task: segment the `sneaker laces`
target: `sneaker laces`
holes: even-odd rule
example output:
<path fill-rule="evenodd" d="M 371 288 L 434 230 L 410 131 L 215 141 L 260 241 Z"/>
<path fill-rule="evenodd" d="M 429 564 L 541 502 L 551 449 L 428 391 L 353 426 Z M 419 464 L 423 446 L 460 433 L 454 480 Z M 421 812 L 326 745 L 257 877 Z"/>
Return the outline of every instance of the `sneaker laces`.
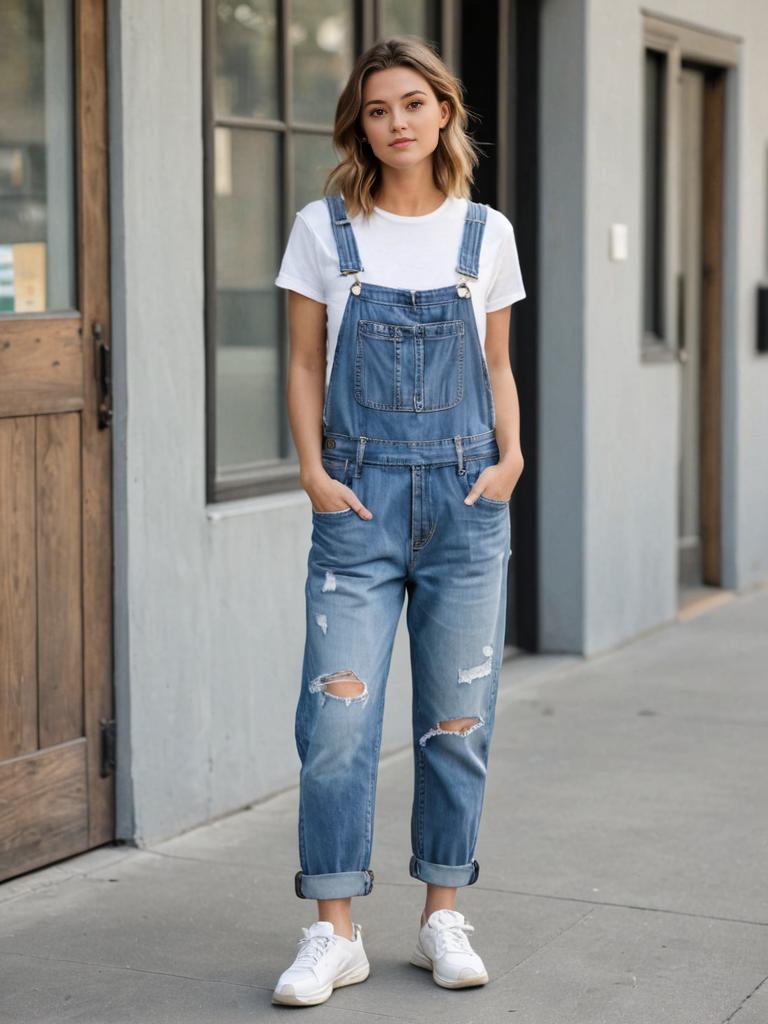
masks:
<path fill-rule="evenodd" d="M 436 952 L 438 957 L 448 952 L 460 952 L 473 953 L 471 945 L 467 936 L 476 929 L 466 919 L 463 924 L 458 922 L 450 924 L 441 925 L 437 930 L 436 943 Z"/>
<path fill-rule="evenodd" d="M 294 962 L 295 966 L 314 967 L 326 953 L 331 943 L 335 941 L 336 935 L 326 935 L 310 934 L 310 929 L 302 926 L 303 937 L 296 942 L 298 951 Z"/>

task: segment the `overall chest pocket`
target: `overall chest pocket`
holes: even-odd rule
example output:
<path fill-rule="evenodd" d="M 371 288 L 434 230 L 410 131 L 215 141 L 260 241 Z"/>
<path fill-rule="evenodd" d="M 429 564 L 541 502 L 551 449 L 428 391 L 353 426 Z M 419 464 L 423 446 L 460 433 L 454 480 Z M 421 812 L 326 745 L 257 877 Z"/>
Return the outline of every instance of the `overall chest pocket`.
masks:
<path fill-rule="evenodd" d="M 424 412 L 448 409 L 462 401 L 464 390 L 464 367 L 465 325 L 463 319 L 410 326 L 399 326 L 361 319 L 358 323 L 354 372 L 354 398 L 362 406 L 387 411 Z"/>

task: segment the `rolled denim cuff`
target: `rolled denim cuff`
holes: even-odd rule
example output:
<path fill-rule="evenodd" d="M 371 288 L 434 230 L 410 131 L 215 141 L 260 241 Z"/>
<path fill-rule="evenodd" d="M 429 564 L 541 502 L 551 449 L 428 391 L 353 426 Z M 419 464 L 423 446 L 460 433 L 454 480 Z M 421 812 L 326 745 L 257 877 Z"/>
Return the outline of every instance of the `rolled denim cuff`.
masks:
<path fill-rule="evenodd" d="M 295 892 L 300 898 L 317 899 L 331 899 L 370 894 L 373 884 L 373 870 L 365 869 L 360 871 L 340 872 L 317 874 L 307 874 L 300 870 L 295 874 Z"/>
<path fill-rule="evenodd" d="M 433 863 L 411 856 L 409 870 L 411 876 L 427 883 L 451 887 L 459 887 L 474 884 L 479 874 L 479 865 L 476 859 L 465 865 L 446 865 Z"/>

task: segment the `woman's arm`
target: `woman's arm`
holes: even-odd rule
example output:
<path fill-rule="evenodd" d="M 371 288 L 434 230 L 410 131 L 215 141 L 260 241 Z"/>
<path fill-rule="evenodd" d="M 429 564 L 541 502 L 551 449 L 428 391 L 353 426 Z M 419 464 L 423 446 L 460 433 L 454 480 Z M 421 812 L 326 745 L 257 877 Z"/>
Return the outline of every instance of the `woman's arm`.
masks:
<path fill-rule="evenodd" d="M 470 504 L 478 494 L 485 493 L 488 497 L 503 500 L 509 499 L 522 473 L 524 462 L 520 446 L 520 415 L 518 395 L 509 359 L 509 330 L 511 305 L 487 314 L 485 350 L 496 412 L 496 436 L 500 452 L 499 463 L 488 467 L 479 475 L 466 500 Z"/>
<path fill-rule="evenodd" d="M 287 392 L 289 421 L 300 464 L 300 483 L 309 495 L 313 508 L 318 512 L 339 511 L 350 505 L 364 519 L 373 517 L 352 490 L 326 473 L 321 461 L 322 447 L 322 416 L 325 388 L 326 358 L 326 305 L 289 289 L 288 301 L 290 346 L 288 364 Z"/>

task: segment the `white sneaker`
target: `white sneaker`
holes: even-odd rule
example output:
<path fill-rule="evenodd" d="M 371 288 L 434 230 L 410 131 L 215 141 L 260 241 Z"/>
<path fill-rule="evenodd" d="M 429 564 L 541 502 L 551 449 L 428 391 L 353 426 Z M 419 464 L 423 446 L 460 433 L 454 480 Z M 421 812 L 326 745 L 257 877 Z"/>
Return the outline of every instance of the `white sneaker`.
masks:
<path fill-rule="evenodd" d="M 481 958 L 471 947 L 467 934 L 475 929 L 457 910 L 441 909 L 433 912 L 420 929 L 416 949 L 410 959 L 410 963 L 432 971 L 433 978 L 438 985 L 449 988 L 456 988 L 487 984 L 489 978 Z"/>
<path fill-rule="evenodd" d="M 272 996 L 272 1002 L 290 1005 L 312 1005 L 322 1003 L 330 997 L 335 988 L 364 981 L 368 977 L 370 966 L 363 947 L 361 926 L 353 923 L 353 940 L 334 933 L 333 923 L 326 921 L 317 921 L 308 928 L 302 928 L 303 937 L 297 941 L 298 951 L 293 963 L 280 976 Z"/>

